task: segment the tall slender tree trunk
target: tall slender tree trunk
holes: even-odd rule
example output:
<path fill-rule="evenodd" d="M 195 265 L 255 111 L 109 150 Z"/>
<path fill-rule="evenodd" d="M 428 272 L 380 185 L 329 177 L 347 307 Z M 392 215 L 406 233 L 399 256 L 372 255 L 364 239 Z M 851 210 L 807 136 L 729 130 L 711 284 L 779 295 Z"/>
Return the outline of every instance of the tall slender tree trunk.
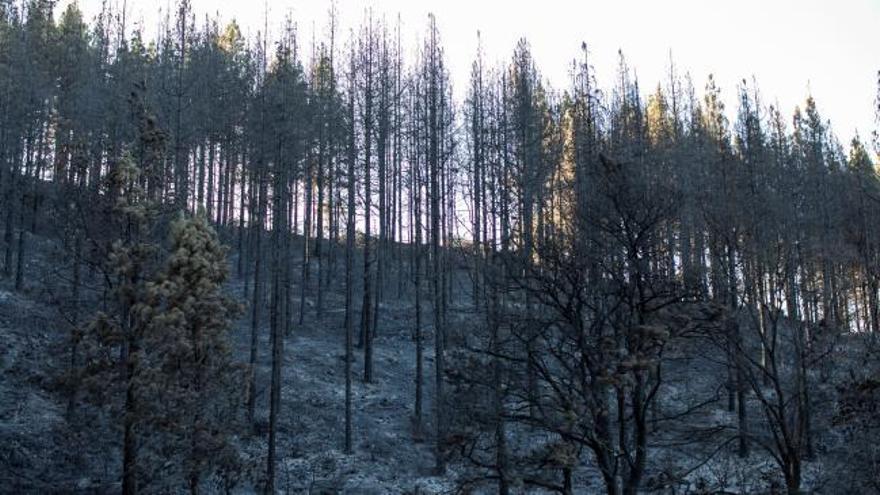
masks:
<path fill-rule="evenodd" d="M 262 235 L 264 224 L 264 210 L 266 206 L 267 194 L 264 179 L 264 173 L 261 169 L 258 173 L 258 199 L 255 218 L 255 224 L 251 227 L 255 235 L 254 258 L 254 274 L 252 307 L 249 363 L 248 371 L 249 379 L 247 402 L 247 412 L 248 420 L 252 425 L 254 420 L 257 390 L 257 367 L 259 330 L 261 321 L 262 289 L 262 260 L 263 256 Z"/>
<path fill-rule="evenodd" d="M 361 324 L 361 337 L 364 347 L 364 371 L 363 380 L 367 383 L 373 383 L 373 342 L 372 327 L 373 319 L 371 315 L 372 303 L 371 233 L 372 206 L 371 201 L 372 190 L 371 183 L 371 155 L 372 147 L 373 119 L 372 113 L 373 109 L 373 37 L 371 29 L 368 35 L 368 44 L 365 62 L 365 75 L 366 83 L 364 107 L 364 151 L 365 155 L 364 178 L 364 211 L 363 284 L 363 294 Z"/>
<path fill-rule="evenodd" d="M 431 21 L 430 69 L 428 86 L 429 96 L 428 120 L 429 146 L 431 229 L 432 271 L 434 340 L 435 354 L 435 426 L 436 430 L 435 451 L 436 470 L 439 475 L 445 472 L 445 460 L 443 452 L 445 425 L 443 398 L 444 352 L 444 341 L 445 333 L 442 323 L 442 289 L 440 255 L 441 221 L 440 159 L 439 155 L 438 84 L 438 72 L 436 27 L 432 16 Z"/>
<path fill-rule="evenodd" d="M 345 411 L 344 448 L 347 454 L 352 454 L 352 372 L 354 320 L 354 280 L 353 276 L 354 264 L 355 232 L 355 201 L 356 187 L 355 180 L 356 140 L 354 122 L 355 109 L 354 92 L 349 91 L 349 119 L 351 127 L 349 131 L 347 183 L 346 238 L 346 251 L 345 255 L 346 267 L 345 281 L 346 285 L 345 316 L 345 363 L 344 367 L 345 381 Z M 353 86 L 356 79 L 355 74 L 354 53 L 352 53 L 351 66 L 351 85 Z"/>
<path fill-rule="evenodd" d="M 307 157 L 307 168 L 305 176 L 304 224 L 303 237 L 303 258 L 302 265 L 299 322 L 300 326 L 303 323 L 306 303 L 306 293 L 308 289 L 310 274 L 310 239 L 312 228 L 312 211 L 313 193 L 312 176 L 313 170 L 312 157 Z"/>
<path fill-rule="evenodd" d="M 411 174 L 413 202 L 412 202 L 415 236 L 413 264 L 413 277 L 415 305 L 415 328 L 416 366 L 415 387 L 414 426 L 416 439 L 421 439 L 423 424 L 423 384 L 424 380 L 423 361 L 423 338 L 422 334 L 421 263 L 422 230 L 421 221 L 421 180 L 419 172 L 418 154 L 414 151 L 411 166 L 413 170 Z"/>

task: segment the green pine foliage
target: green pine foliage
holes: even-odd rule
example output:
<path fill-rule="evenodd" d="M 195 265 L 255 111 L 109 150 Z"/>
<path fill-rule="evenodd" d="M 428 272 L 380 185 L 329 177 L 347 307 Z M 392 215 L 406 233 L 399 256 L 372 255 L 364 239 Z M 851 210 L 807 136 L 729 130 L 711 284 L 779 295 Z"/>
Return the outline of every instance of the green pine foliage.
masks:
<path fill-rule="evenodd" d="M 241 307 L 223 290 L 228 274 L 226 250 L 202 213 L 192 217 L 181 216 L 170 225 L 170 241 L 166 252 L 159 245 L 122 238 L 113 243 L 108 260 L 108 270 L 118 282 L 115 288 L 118 304 L 99 313 L 84 331 L 85 360 L 77 375 L 81 379 L 85 398 L 102 405 L 111 418 L 120 418 L 119 425 L 133 425 L 138 486 L 149 485 L 149 491 L 171 490 L 184 484 L 196 493 L 204 486 L 230 486 L 242 471 L 236 440 L 243 409 L 243 368 L 233 360 L 229 333 Z M 132 225 L 143 225 L 148 209 L 125 202 L 117 206 L 117 215 L 126 216 Z M 125 169 L 137 169 L 129 163 Z"/>
<path fill-rule="evenodd" d="M 229 335 L 233 319 L 240 311 L 239 305 L 222 289 L 228 275 L 226 250 L 203 214 L 192 217 L 182 216 L 171 224 L 171 247 L 164 266 L 155 279 L 146 285 L 145 298 L 133 307 L 137 318 L 144 322 L 145 367 L 140 377 L 146 401 L 150 408 L 151 427 L 162 437 L 161 450 L 163 459 L 176 458 L 182 462 L 174 463 L 175 478 L 184 477 L 191 488 L 198 487 L 202 480 L 235 463 L 235 450 L 231 448 L 239 414 L 243 408 L 240 384 L 244 382 L 242 370 L 232 359 Z"/>

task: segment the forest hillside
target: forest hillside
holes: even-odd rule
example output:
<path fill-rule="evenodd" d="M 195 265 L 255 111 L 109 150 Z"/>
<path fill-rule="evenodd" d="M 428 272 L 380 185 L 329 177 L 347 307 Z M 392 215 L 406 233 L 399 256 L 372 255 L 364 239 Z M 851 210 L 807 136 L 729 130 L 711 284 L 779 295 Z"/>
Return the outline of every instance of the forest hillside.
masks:
<path fill-rule="evenodd" d="M 880 193 L 878 134 L 840 138 L 809 93 L 796 109 L 777 108 L 752 79 L 730 89 L 739 104 L 727 109 L 714 76 L 683 73 L 671 62 L 666 80 L 643 84 L 620 52 L 618 68 L 592 66 L 589 46 L 574 47 L 571 79 L 549 83 L 525 38 L 497 65 L 476 50 L 464 98 L 457 98 L 437 22 L 429 15 L 418 43 L 403 46 L 398 25 L 368 11 L 357 31 L 341 33 L 331 9 L 325 36 L 306 42 L 290 17 L 276 40 L 194 12 L 188 0 L 180 0 L 152 39 L 107 3 L 98 17 L 87 21 L 75 3 L 58 10 L 53 0 L 0 1 L 0 493 L 606 493 L 610 495 L 744 493 L 875 493 L 880 491 Z M 612 87 L 599 87 L 597 70 L 615 73 Z M 877 99 L 863 102 L 880 117 L 880 71 Z"/>

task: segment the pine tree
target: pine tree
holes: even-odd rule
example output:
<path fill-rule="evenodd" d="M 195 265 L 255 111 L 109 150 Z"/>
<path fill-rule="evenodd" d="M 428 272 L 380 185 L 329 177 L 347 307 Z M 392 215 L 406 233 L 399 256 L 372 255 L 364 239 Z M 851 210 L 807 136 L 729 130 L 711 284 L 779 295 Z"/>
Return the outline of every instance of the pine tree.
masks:
<path fill-rule="evenodd" d="M 146 300 L 147 286 L 155 270 L 158 247 L 148 235 L 155 226 L 157 217 L 156 205 L 145 198 L 145 191 L 138 186 L 141 179 L 140 169 L 128 155 L 121 158 L 106 181 L 106 218 L 116 239 L 109 239 L 104 272 L 111 298 L 107 311 L 100 311 L 86 327 L 84 334 L 84 360 L 79 374 L 90 399 L 100 404 L 118 405 L 114 398 L 123 395 L 120 413 L 123 433 L 122 493 L 132 495 L 138 493 L 139 479 L 146 468 L 142 462 L 141 449 L 144 429 L 149 417 L 144 388 L 154 385 L 142 379 L 145 368 L 145 322 L 136 308 Z M 118 352 L 118 358 L 113 357 L 114 351 Z"/>
<path fill-rule="evenodd" d="M 239 313 L 238 304 L 222 290 L 228 274 L 226 247 L 221 244 L 202 211 L 194 217 L 181 217 L 171 225 L 171 247 L 165 266 L 154 281 L 146 284 L 145 299 L 134 306 L 134 312 L 145 325 L 143 342 L 146 358 L 146 368 L 140 378 L 147 393 L 147 402 L 156 407 L 151 416 L 158 430 L 166 435 L 162 447 L 182 457 L 181 469 L 192 494 L 199 493 L 203 480 L 216 472 L 222 463 L 236 460 L 229 441 L 234 432 L 242 397 L 237 391 L 245 376 L 232 360 L 229 335 L 233 318 Z"/>

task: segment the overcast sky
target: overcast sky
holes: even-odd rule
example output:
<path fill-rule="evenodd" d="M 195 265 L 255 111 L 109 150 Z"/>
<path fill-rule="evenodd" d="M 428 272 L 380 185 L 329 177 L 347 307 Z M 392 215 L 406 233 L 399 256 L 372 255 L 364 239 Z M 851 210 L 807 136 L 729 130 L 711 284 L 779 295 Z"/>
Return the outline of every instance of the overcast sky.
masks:
<path fill-rule="evenodd" d="M 651 91 L 667 74 L 670 51 L 681 72 L 689 71 L 700 93 L 710 72 L 715 75 L 731 111 L 735 106 L 736 84 L 744 78 L 756 77 L 765 102 L 778 101 L 786 116 L 812 92 L 824 117 L 830 120 L 840 139 L 847 144 L 857 128 L 864 137 L 876 128 L 873 109 L 880 58 L 880 0 L 741 0 L 731 1 L 695 0 L 573 0 L 492 1 L 484 0 L 337 0 L 341 33 L 347 37 L 349 29 L 358 26 L 370 6 L 377 17 L 385 16 L 391 24 L 401 14 L 404 45 L 412 45 L 425 30 L 428 12 L 435 13 L 458 95 L 465 89 L 472 60 L 476 52 L 478 29 L 482 34 L 484 49 L 489 62 L 508 61 L 518 37 L 527 37 L 541 74 L 556 89 L 568 88 L 569 69 L 582 41 L 586 41 L 602 87 L 608 88 L 617 68 L 617 50 L 622 48 L 630 66 L 636 70 L 643 92 Z M 277 32 L 285 15 L 291 14 L 305 44 L 316 30 L 319 40 L 326 31 L 330 1 L 313 0 L 192 0 L 198 18 L 217 13 L 224 22 L 235 18 L 246 33 L 255 34 L 263 25 L 264 5 L 268 5 L 270 32 Z M 130 18 L 141 19 L 148 38 L 156 33 L 160 12 L 174 7 L 174 0 L 126 0 Z M 88 19 L 97 13 L 103 0 L 77 0 Z M 62 7 L 73 0 L 62 0 Z"/>

